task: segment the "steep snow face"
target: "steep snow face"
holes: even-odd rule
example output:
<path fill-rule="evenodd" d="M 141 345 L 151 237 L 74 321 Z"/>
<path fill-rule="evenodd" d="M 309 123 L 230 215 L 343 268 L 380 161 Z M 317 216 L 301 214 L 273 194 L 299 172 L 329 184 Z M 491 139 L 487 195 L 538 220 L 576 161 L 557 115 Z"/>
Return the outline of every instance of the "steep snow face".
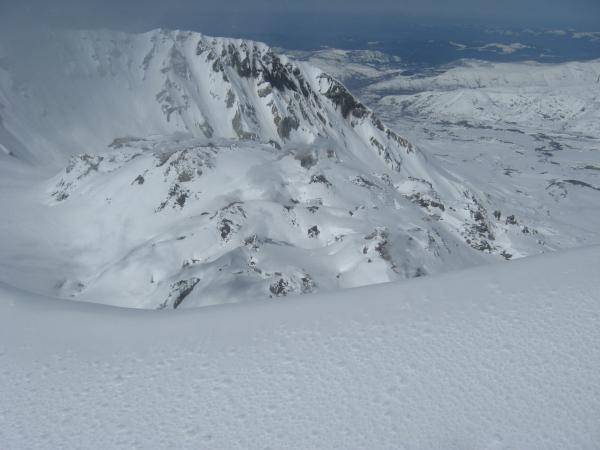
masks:
<path fill-rule="evenodd" d="M 0 285 L 0 439 L 4 448 L 266 448 L 489 448 L 595 448 L 600 440 L 600 326 L 599 278 L 600 248 L 593 247 L 414 280 L 275 302 L 225 306 L 192 311 L 138 311 L 40 299 Z"/>
<path fill-rule="evenodd" d="M 31 57 L 23 58 L 24 49 L 17 45 L 8 46 L 4 57 L 0 98 L 4 148 L 18 158 L 31 161 L 62 161 L 70 154 L 101 151 L 116 138 L 186 133 L 194 137 L 242 139 L 278 143 L 310 144 L 325 140 L 332 146 L 352 151 L 360 147 L 357 157 L 370 158 L 369 149 L 395 168 L 399 168 L 404 154 L 411 150 L 410 144 L 386 128 L 335 79 L 312 67 L 291 62 L 285 57 L 276 55 L 264 44 L 238 40 L 206 37 L 196 33 L 160 30 L 138 35 L 109 32 L 75 32 L 45 36 L 43 42 L 30 43 Z"/>
<path fill-rule="evenodd" d="M 534 224 L 505 212 L 461 177 L 440 168 L 430 157 L 388 128 L 340 83 L 318 69 L 280 57 L 263 44 L 180 32 L 157 31 L 140 35 L 100 32 L 78 32 L 52 36 L 34 48 L 34 60 L 45 69 L 37 73 L 16 57 L 16 45 L 4 59 L 2 93 L 5 160 L 54 167 L 49 161 L 63 162 L 67 167 L 49 180 L 5 189 L 0 198 L 4 210 L 16 211 L 14 219 L 1 225 L 7 238 L 2 243 L 2 280 L 48 295 L 141 308 L 180 308 L 351 287 L 425 275 L 491 260 L 524 256 L 546 248 Z M 15 224 L 29 223 L 23 230 Z"/>

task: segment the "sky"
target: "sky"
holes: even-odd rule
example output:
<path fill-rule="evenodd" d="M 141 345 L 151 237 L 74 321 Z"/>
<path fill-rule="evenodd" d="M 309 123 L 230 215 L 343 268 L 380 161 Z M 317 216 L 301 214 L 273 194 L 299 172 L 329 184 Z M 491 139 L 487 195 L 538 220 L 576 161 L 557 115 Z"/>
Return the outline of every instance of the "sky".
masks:
<path fill-rule="evenodd" d="M 273 27 L 278 17 L 285 16 L 288 22 L 297 17 L 299 21 L 310 20 L 310 16 L 325 15 L 332 18 L 321 26 L 336 26 L 339 15 L 381 15 L 402 20 L 417 19 L 434 23 L 446 21 L 457 23 L 494 23 L 510 25 L 545 27 L 600 28 L 600 0 L 300 0 L 51 0 L 0 0 L 0 15 L 5 23 L 25 27 L 40 24 L 75 27 L 103 27 L 142 30 L 162 26 L 174 28 L 209 27 L 217 31 L 220 26 L 225 33 L 228 28 L 261 27 Z"/>

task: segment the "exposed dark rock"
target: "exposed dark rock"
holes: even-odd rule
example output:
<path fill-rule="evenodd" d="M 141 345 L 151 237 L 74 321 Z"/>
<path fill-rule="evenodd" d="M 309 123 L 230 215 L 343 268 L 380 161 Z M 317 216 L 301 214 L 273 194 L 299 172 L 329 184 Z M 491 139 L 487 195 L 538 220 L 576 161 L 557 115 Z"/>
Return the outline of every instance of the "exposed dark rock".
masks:
<path fill-rule="evenodd" d="M 295 156 L 295 159 L 299 160 L 302 167 L 306 169 L 309 169 L 313 167 L 317 164 L 318 160 L 316 156 L 315 156 L 313 152 L 306 152 L 302 153 Z"/>
<path fill-rule="evenodd" d="M 143 176 L 142 175 L 138 175 L 131 184 L 136 184 L 140 185 L 144 184 L 145 180 Z"/>
<path fill-rule="evenodd" d="M 230 226 L 234 223 L 230 220 L 228 219 L 224 219 L 219 222 L 218 229 L 220 232 L 221 237 L 223 240 L 227 240 L 232 231 L 232 227 Z"/>
<path fill-rule="evenodd" d="M 188 193 L 187 192 L 183 192 L 177 196 L 176 201 L 175 199 L 176 204 L 183 208 L 188 197 Z"/>
<path fill-rule="evenodd" d="M 395 141 L 402 146 L 406 148 L 407 153 L 413 153 L 414 151 L 413 145 L 406 139 L 400 136 L 391 130 L 390 129 L 386 129 L 386 136 L 391 139 Z"/>
<path fill-rule="evenodd" d="M 310 182 L 312 184 L 320 183 L 326 185 L 327 187 L 331 187 L 332 185 L 325 176 L 321 174 L 317 174 L 312 176 Z"/>
<path fill-rule="evenodd" d="M 246 212 L 242 206 L 242 202 L 232 202 L 214 213 L 210 218 L 211 220 L 218 216 L 219 216 L 219 220 L 217 224 L 217 229 L 219 232 L 222 239 L 227 242 L 231 237 L 234 232 L 238 231 L 242 228 L 237 222 L 246 218 Z"/>
<path fill-rule="evenodd" d="M 163 309 L 168 303 L 170 298 L 174 297 L 173 302 L 173 308 L 177 309 L 185 299 L 185 298 L 189 296 L 195 287 L 201 280 L 197 278 L 191 278 L 193 279 L 179 281 L 171 285 L 172 290 L 169 297 L 162 306 Z"/>
<path fill-rule="evenodd" d="M 295 117 L 287 116 L 278 122 L 277 127 L 277 132 L 279 136 L 283 139 L 289 139 L 292 130 L 297 130 L 300 124 L 298 120 Z"/>
<path fill-rule="evenodd" d="M 298 91 L 298 88 L 294 82 L 293 78 L 290 73 L 291 66 L 286 66 L 282 64 L 280 58 L 271 53 L 271 69 L 266 71 L 263 67 L 263 79 L 267 82 L 274 88 L 280 91 L 283 91 L 287 89 L 293 91 Z"/>
<path fill-rule="evenodd" d="M 212 65 L 212 67 L 213 71 L 219 73 L 219 72 L 223 72 L 224 68 L 222 62 L 219 60 L 215 60 Z"/>
<path fill-rule="evenodd" d="M 158 93 L 155 97 L 160 104 L 162 110 L 166 117 L 167 122 L 170 122 L 171 115 L 174 113 L 180 114 L 189 108 L 189 100 L 186 96 L 182 96 L 183 103 L 181 103 L 173 97 L 172 92 L 181 90 L 181 87 L 173 81 L 167 80 L 165 83 L 165 88 Z"/>
<path fill-rule="evenodd" d="M 583 187 L 595 190 L 600 191 L 600 188 L 591 185 L 591 184 L 578 180 L 570 179 L 564 180 L 564 182 L 575 186 L 578 186 Z"/>
<path fill-rule="evenodd" d="M 485 240 L 482 240 L 478 242 L 472 242 L 471 244 L 474 249 L 481 251 L 491 252 L 492 248 L 489 242 Z"/>
<path fill-rule="evenodd" d="M 248 54 L 242 56 L 233 44 L 229 44 L 228 47 L 229 64 L 234 68 L 239 76 L 243 78 L 257 78 L 259 73 L 254 59 L 251 60 Z"/>
<path fill-rule="evenodd" d="M 375 147 L 378 153 L 387 163 L 391 165 L 394 170 L 399 171 L 401 168 L 401 161 L 394 157 L 387 147 L 382 144 L 375 137 L 371 137 L 370 140 L 371 145 Z"/>
<path fill-rule="evenodd" d="M 317 225 L 315 225 L 308 229 L 308 236 L 311 238 L 316 238 L 319 236 L 320 232 L 320 231 Z"/>
<path fill-rule="evenodd" d="M 193 173 L 191 169 L 185 169 L 187 170 L 183 170 L 179 173 L 177 178 L 178 182 L 188 182 L 192 180 L 193 178 Z"/>
<path fill-rule="evenodd" d="M 415 272 L 413 276 L 415 278 L 422 277 L 427 275 L 427 271 L 423 268 L 422 267 L 418 267 Z"/>
<path fill-rule="evenodd" d="M 362 187 L 369 188 L 373 188 L 382 189 L 374 183 L 370 181 L 362 176 L 358 176 L 352 180 L 352 183 L 356 184 Z"/>
<path fill-rule="evenodd" d="M 198 126 L 203 133 L 205 137 L 210 138 L 214 135 L 214 131 L 213 127 L 209 124 L 209 122 L 205 120 L 203 123 L 198 125 Z"/>
<path fill-rule="evenodd" d="M 65 192 L 58 192 L 56 191 L 51 194 L 54 197 L 56 201 L 62 201 L 66 200 L 69 196 L 69 194 Z"/>
<path fill-rule="evenodd" d="M 272 93 L 273 91 L 272 87 L 269 84 L 268 86 L 258 89 L 258 96 L 262 98 L 266 97 Z"/>
<path fill-rule="evenodd" d="M 268 95 L 275 89 L 282 91 L 288 90 L 302 94 L 307 99 L 311 93 L 310 87 L 297 67 L 290 63 L 284 64 L 281 59 L 270 50 L 263 54 L 257 46 L 249 46 L 243 42 L 238 49 L 235 45 L 230 44 L 222 49 L 221 54 L 217 55 L 211 48 L 211 44 L 208 44 L 201 40 L 197 48 L 197 54 L 200 55 L 208 51 L 206 58 L 214 61 L 212 66 L 214 71 L 223 73 L 226 66 L 234 69 L 240 77 L 257 79 L 261 76 L 263 81 L 270 86 L 260 88 L 259 94 L 262 98 Z"/>
<path fill-rule="evenodd" d="M 279 143 L 273 140 L 269 140 L 268 143 L 269 144 L 278 150 L 281 150 L 282 147 L 281 146 Z"/>
<path fill-rule="evenodd" d="M 328 75 L 322 73 L 321 77 L 325 78 L 329 81 L 330 86 L 324 95 L 332 101 L 340 110 L 343 117 L 347 119 L 351 115 L 357 118 L 363 118 L 368 114 L 368 110 L 364 105 L 354 98 L 346 88 L 339 82 Z"/>
<path fill-rule="evenodd" d="M 174 184 L 170 189 L 167 197 L 159 206 L 156 211 L 158 212 L 163 210 L 169 203 L 172 200 L 174 203 L 173 207 L 178 206 L 181 208 L 183 208 L 190 194 L 188 190 L 184 189 L 178 184 Z"/>
<path fill-rule="evenodd" d="M 470 211 L 475 223 L 466 226 L 466 242 L 473 248 L 477 250 L 491 253 L 495 249 L 489 241 L 494 241 L 495 237 L 492 231 L 492 225 L 488 221 L 487 216 L 487 212 L 480 203 L 475 196 L 471 195 L 471 199 L 476 209 L 470 209 Z M 464 193 L 468 197 L 469 193 Z"/>
<path fill-rule="evenodd" d="M 376 246 L 375 249 L 380 256 L 383 260 L 389 263 L 391 268 L 394 272 L 399 273 L 400 271 L 398 267 L 394 261 L 389 251 L 389 246 L 388 235 L 386 231 L 380 232 L 381 240 Z"/>
<path fill-rule="evenodd" d="M 422 193 L 418 192 L 408 197 L 408 199 L 415 203 L 424 208 L 436 208 L 442 211 L 445 211 L 445 205 L 439 201 L 431 198 L 425 197 Z"/>
<path fill-rule="evenodd" d="M 71 158 L 69 165 L 65 168 L 66 173 L 70 173 L 78 165 L 80 169 L 79 171 L 80 173 L 77 177 L 77 179 L 81 179 L 87 176 L 92 172 L 97 172 L 101 163 L 105 158 L 102 156 L 95 156 L 87 154 L 82 154 Z"/>
<path fill-rule="evenodd" d="M 258 250 L 260 247 L 260 242 L 256 234 L 254 234 L 244 239 L 243 243 L 244 245 L 252 250 Z"/>
<path fill-rule="evenodd" d="M 122 148 L 143 140 L 144 139 L 133 137 L 122 137 L 120 138 L 115 138 L 112 142 L 108 147 L 111 148 L 116 149 L 120 149 Z"/>
<path fill-rule="evenodd" d="M 226 100 L 226 104 L 227 108 L 232 108 L 235 102 L 235 94 L 230 88 L 227 93 Z"/>
<path fill-rule="evenodd" d="M 289 283 L 281 277 L 279 280 L 271 284 L 269 288 L 270 292 L 274 295 L 278 297 L 282 296 L 286 296 L 289 291 Z"/>
<path fill-rule="evenodd" d="M 310 276 L 310 275 L 306 274 L 305 276 L 301 278 L 302 285 L 301 289 L 303 294 L 309 293 L 313 291 L 316 286 L 316 284 L 314 281 Z"/>

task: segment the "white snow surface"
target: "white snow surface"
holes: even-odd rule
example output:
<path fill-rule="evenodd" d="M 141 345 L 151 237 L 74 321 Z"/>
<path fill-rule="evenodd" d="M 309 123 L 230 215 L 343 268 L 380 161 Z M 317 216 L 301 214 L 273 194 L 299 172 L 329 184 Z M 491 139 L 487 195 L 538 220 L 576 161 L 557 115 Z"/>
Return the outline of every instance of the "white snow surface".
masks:
<path fill-rule="evenodd" d="M 600 438 L 600 313 L 599 246 L 421 279 L 272 302 L 231 305 L 183 311 L 140 311 L 34 297 L 1 285 L 0 292 L 0 442 L 3 448 L 374 448 L 596 448 Z"/>

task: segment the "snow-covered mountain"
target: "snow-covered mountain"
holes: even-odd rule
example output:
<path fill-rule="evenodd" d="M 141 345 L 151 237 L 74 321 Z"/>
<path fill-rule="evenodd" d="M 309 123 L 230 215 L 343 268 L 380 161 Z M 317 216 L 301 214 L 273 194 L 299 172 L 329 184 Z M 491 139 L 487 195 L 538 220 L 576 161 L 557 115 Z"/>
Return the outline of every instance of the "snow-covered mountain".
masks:
<path fill-rule="evenodd" d="M 80 153 L 83 148 L 104 149 L 114 138 L 183 132 L 195 137 L 240 139 L 279 143 L 312 144 L 319 140 L 330 140 L 332 146 L 352 147 L 364 142 L 392 165 L 401 165 L 397 153 L 402 149 L 407 150 L 409 144 L 386 129 L 332 77 L 308 66 L 292 65 L 285 57 L 275 55 L 265 44 L 229 39 L 216 39 L 189 32 L 157 31 L 138 35 L 109 32 L 77 32 L 46 36 L 44 44 L 30 43 L 31 56 L 23 59 L 24 48 L 6 46 L 2 90 L 3 122 L 13 139 L 11 150 L 17 158 L 26 159 L 30 156 L 43 161 L 54 157 Z M 350 124 L 354 132 L 343 135 L 341 121 Z"/>
<path fill-rule="evenodd" d="M 368 86 L 367 93 L 382 96 L 381 103 L 391 105 L 401 114 L 454 122 L 465 120 L 474 123 L 509 123 L 556 132 L 580 133 L 586 135 L 600 135 L 600 60 L 559 64 L 523 63 L 494 63 L 467 60 L 457 64 L 437 75 L 424 77 L 400 75 Z"/>
<path fill-rule="evenodd" d="M 364 285 L 440 272 L 490 260 L 517 257 L 544 250 L 545 244 L 534 225 L 486 197 L 463 178 L 444 169 L 430 156 L 390 129 L 331 76 L 310 65 L 279 56 L 262 43 L 207 37 L 196 33 L 160 30 L 138 35 L 109 32 L 77 32 L 50 34 L 24 45 L 10 42 L 3 46 L 0 84 L 2 164 L 13 174 L 31 168 L 31 178 L 8 184 L 0 197 L 3 209 L 11 212 L 11 219 L 3 223 L 2 279 L 42 294 L 134 307 L 155 308 L 187 307 Z"/>
<path fill-rule="evenodd" d="M 392 79 L 380 82 L 369 87 L 371 91 L 400 90 L 410 90 L 415 91 L 430 90 L 434 88 L 447 90 L 461 88 L 475 88 L 509 86 L 514 87 L 561 87 L 598 82 L 600 60 L 596 60 L 584 62 L 571 62 L 559 64 L 548 64 L 536 62 L 504 63 L 499 63 L 477 60 L 460 60 L 438 70 L 439 74 L 434 76 L 407 76 L 399 75 Z"/>

